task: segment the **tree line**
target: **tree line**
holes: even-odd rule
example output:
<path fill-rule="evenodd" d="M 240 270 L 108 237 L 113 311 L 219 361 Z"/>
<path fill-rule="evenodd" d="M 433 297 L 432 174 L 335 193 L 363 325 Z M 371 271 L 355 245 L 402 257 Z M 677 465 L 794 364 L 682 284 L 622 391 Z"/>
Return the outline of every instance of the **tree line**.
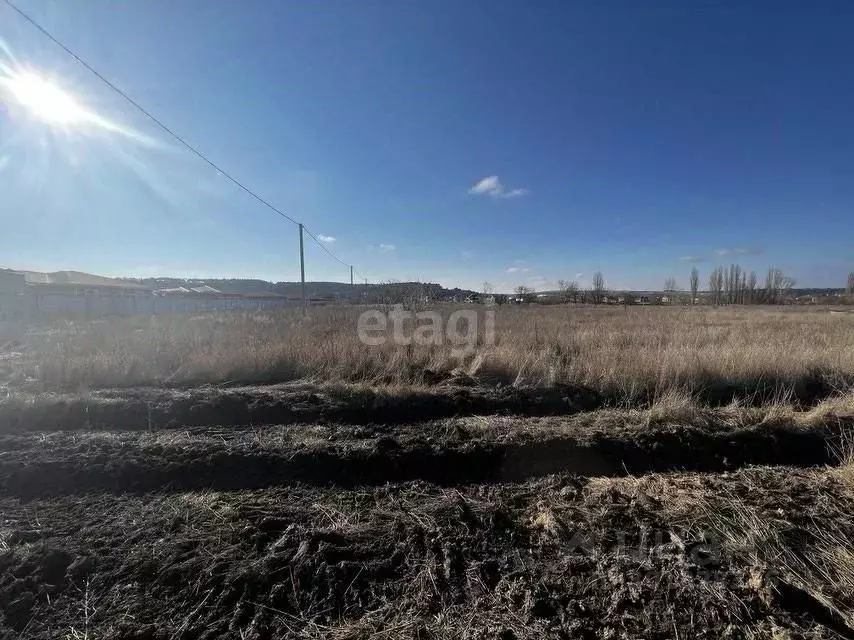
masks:
<path fill-rule="evenodd" d="M 689 274 L 689 287 L 691 304 L 698 303 L 701 291 L 706 297 L 707 302 L 716 305 L 745 304 L 780 304 L 788 297 L 796 283 L 794 279 L 784 274 L 780 268 L 769 267 L 762 282 L 755 271 L 748 271 L 737 264 L 732 264 L 728 267 L 720 266 L 714 268 L 708 276 L 707 289 L 703 292 L 700 271 L 694 266 Z M 587 302 L 596 304 L 606 301 L 608 292 L 602 272 L 595 272 L 589 288 L 582 288 L 575 280 L 558 280 L 558 288 L 563 299 L 570 302 Z M 684 291 L 677 283 L 676 278 L 669 277 L 665 280 L 663 292 L 671 298 L 676 298 Z M 519 297 L 533 294 L 534 289 L 520 285 L 514 290 Z M 854 271 L 848 277 L 848 294 L 854 294 Z"/>
<path fill-rule="evenodd" d="M 716 305 L 729 304 L 779 304 L 785 299 L 796 283 L 794 279 L 784 274 L 780 269 L 772 267 L 768 269 L 763 283 L 760 282 L 755 271 L 748 272 L 739 265 L 733 264 L 728 267 L 719 266 L 713 269 L 708 278 L 708 293 L 710 302 Z M 690 284 L 692 302 L 696 302 L 699 284 L 699 274 L 695 266 L 691 271 Z"/>

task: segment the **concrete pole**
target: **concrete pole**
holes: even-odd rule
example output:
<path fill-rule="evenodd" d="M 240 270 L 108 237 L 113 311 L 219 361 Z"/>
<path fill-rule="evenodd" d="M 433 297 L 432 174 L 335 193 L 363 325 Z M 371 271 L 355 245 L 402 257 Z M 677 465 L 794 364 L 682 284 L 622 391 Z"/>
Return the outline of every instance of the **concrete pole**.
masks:
<path fill-rule="evenodd" d="M 305 272 L 304 253 L 303 224 L 299 222 L 299 236 L 300 258 L 301 288 L 301 298 L 303 314 L 306 314 L 306 305 Z"/>

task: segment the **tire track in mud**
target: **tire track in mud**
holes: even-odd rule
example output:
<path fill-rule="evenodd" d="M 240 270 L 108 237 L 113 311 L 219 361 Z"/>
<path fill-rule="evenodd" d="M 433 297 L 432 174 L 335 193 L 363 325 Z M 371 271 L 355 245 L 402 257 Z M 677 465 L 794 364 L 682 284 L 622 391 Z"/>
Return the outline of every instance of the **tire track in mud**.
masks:
<path fill-rule="evenodd" d="M 637 427 L 611 431 L 590 431 L 565 434 L 527 432 L 524 436 L 497 437 L 488 431 L 473 434 L 444 424 L 431 429 L 414 426 L 396 431 L 376 428 L 361 434 L 345 427 L 327 427 L 306 442 L 295 439 L 264 445 L 264 431 L 235 431 L 227 437 L 200 433 L 172 440 L 158 440 L 158 434 L 101 433 L 12 436 L 0 437 L 0 494 L 26 497 L 91 492 L 126 492 L 258 489 L 299 483 L 319 486 L 356 487 L 419 480 L 442 486 L 521 481 L 558 473 L 586 476 L 615 476 L 672 471 L 728 471 L 751 465 L 807 467 L 834 464 L 833 445 L 840 431 L 832 427 L 807 429 L 789 425 L 717 430 L 696 427 L 666 428 Z"/>

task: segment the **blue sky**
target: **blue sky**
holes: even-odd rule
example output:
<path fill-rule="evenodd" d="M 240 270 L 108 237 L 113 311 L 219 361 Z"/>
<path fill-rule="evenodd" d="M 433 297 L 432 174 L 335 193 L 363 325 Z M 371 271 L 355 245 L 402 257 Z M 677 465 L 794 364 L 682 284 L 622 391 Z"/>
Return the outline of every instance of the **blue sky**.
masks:
<path fill-rule="evenodd" d="M 779 266 L 805 286 L 842 286 L 854 265 L 854 86 L 852 79 L 854 5 L 848 2 L 592 2 L 539 1 L 317 2 L 169 0 L 18 0 L 19 5 L 100 71 L 236 177 L 329 241 L 328 247 L 371 280 L 414 279 L 477 288 L 486 280 L 504 291 L 522 283 L 545 290 L 561 277 L 586 283 L 600 269 L 611 287 L 660 287 L 669 275 L 685 287 L 693 261 L 704 275 L 716 264 L 737 261 L 750 270 Z M 7 67 L 31 69 L 53 81 L 117 129 L 55 130 L 6 97 L 0 116 L 0 264 L 18 268 L 77 269 L 108 275 L 239 276 L 293 281 L 299 274 L 296 230 L 186 152 L 6 7 L 0 5 L 0 33 Z M 348 272 L 311 243 L 307 244 L 307 278 L 345 280 Z"/>

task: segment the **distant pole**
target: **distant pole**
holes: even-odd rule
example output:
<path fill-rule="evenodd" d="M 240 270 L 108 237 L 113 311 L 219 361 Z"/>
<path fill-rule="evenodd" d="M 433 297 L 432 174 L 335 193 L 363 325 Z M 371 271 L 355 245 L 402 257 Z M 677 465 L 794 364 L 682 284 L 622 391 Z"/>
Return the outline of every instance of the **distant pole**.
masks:
<path fill-rule="evenodd" d="M 303 229 L 303 224 L 299 222 L 299 235 L 300 257 L 301 287 L 301 299 L 303 312 L 305 315 L 306 309 L 306 301 L 305 278 L 304 250 Z"/>
<path fill-rule="evenodd" d="M 350 282 L 352 288 L 354 284 L 354 269 L 352 265 L 350 267 Z"/>

